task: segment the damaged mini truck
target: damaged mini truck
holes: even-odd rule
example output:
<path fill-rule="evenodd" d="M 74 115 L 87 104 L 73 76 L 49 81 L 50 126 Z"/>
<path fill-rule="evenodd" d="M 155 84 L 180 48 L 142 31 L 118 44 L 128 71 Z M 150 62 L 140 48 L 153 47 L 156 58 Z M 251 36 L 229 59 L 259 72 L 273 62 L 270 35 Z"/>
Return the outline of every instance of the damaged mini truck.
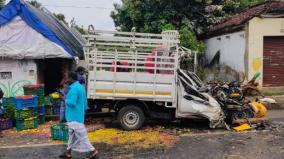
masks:
<path fill-rule="evenodd" d="M 165 31 L 160 34 L 140 33 L 135 32 L 135 28 L 130 32 L 104 31 L 97 30 L 83 36 L 87 39 L 87 43 L 84 48 L 85 56 L 85 60 L 79 62 L 88 68 L 87 87 L 87 95 L 91 107 L 98 111 L 103 110 L 114 114 L 123 129 L 128 130 L 135 130 L 141 128 L 146 118 L 155 118 L 167 120 L 172 120 L 190 118 L 207 118 L 210 122 L 210 127 L 215 128 L 220 127 L 229 128 L 228 125 L 237 121 L 248 121 L 252 118 L 254 119 L 266 117 L 266 109 L 264 105 L 258 102 L 248 102 L 244 100 L 242 90 L 234 82 L 227 85 L 208 85 L 203 83 L 195 73 L 179 69 L 181 61 L 192 58 L 192 54 L 190 50 L 180 46 L 179 36 L 178 32 L 173 30 Z"/>

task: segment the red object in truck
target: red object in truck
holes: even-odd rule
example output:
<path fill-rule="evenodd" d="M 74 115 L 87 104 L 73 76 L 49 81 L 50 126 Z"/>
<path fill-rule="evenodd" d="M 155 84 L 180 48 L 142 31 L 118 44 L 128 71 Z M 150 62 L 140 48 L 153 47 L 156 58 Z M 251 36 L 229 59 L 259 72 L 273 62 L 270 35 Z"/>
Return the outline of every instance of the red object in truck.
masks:
<path fill-rule="evenodd" d="M 116 68 L 116 72 L 130 72 L 128 70 L 130 69 L 125 67 L 125 66 L 129 66 L 129 63 L 126 61 L 117 61 Z M 115 68 L 115 61 L 113 61 L 112 64 L 111 71 L 114 72 Z"/>
<path fill-rule="evenodd" d="M 150 73 L 154 73 L 154 69 L 149 69 L 155 67 L 154 60 L 155 60 L 154 57 L 155 53 L 151 53 L 153 54 L 148 55 L 146 59 L 146 61 L 144 65 L 147 69 L 146 68 L 146 72 Z"/>
<path fill-rule="evenodd" d="M 152 51 L 152 54 L 148 55 L 146 59 L 146 61 L 144 65 L 146 68 L 146 72 L 150 73 L 154 73 L 154 69 L 151 68 L 155 67 L 155 63 L 154 65 L 155 59 L 155 54 L 157 51 L 157 56 L 162 56 L 158 54 L 160 53 L 158 52 L 164 52 L 165 48 L 164 46 L 160 46 L 156 48 Z M 160 70 L 157 70 L 157 74 L 159 71 Z M 159 60 L 158 57 L 157 60 Z"/>

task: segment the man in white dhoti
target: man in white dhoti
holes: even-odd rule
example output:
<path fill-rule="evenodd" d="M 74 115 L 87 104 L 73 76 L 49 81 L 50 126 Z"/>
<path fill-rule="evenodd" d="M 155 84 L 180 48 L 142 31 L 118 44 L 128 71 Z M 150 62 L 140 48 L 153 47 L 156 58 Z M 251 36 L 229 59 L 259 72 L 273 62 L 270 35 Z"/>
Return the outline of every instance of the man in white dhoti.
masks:
<path fill-rule="evenodd" d="M 85 158 L 88 159 L 94 159 L 98 157 L 98 152 L 92 145 L 88 139 L 87 132 L 87 131 L 84 125 L 84 121 L 85 111 L 87 108 L 87 101 L 85 89 L 77 80 L 77 74 L 74 72 L 70 72 L 68 75 L 68 80 L 69 86 L 65 101 L 66 103 L 66 110 L 65 114 L 68 127 L 69 131 L 69 137 L 67 149 L 63 154 L 58 157 L 63 158 L 68 158 L 66 159 L 72 158 L 71 151 L 86 152 L 90 152 L 90 154 Z"/>

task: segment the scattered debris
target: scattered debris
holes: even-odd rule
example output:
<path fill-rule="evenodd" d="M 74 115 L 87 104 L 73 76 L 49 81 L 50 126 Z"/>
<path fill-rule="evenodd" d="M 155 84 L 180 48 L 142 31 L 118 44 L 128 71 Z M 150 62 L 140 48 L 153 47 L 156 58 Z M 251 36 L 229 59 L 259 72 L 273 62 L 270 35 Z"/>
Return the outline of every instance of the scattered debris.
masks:
<path fill-rule="evenodd" d="M 259 102 L 266 103 L 275 104 L 276 102 L 277 101 L 271 98 L 263 98 L 258 100 L 261 101 Z"/>
<path fill-rule="evenodd" d="M 248 130 L 252 128 L 249 124 L 242 124 L 242 125 L 235 127 L 233 127 L 234 130 L 239 131 L 243 131 Z"/>
<path fill-rule="evenodd" d="M 245 96 L 254 96 L 259 95 L 263 96 L 263 95 L 259 89 L 259 87 L 258 89 L 259 84 L 257 80 L 259 79 L 260 75 L 260 73 L 256 73 L 252 79 L 245 84 L 242 85 L 242 89 Z"/>

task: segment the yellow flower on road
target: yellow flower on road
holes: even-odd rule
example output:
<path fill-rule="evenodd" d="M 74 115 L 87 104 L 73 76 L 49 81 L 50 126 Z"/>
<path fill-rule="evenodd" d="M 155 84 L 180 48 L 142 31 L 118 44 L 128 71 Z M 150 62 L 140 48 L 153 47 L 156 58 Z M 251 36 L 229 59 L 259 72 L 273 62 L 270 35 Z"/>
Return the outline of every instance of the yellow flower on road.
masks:
<path fill-rule="evenodd" d="M 157 146 L 171 146 L 171 143 L 175 142 L 176 136 L 160 132 L 159 129 L 148 129 L 136 131 L 124 131 L 116 129 L 110 128 L 108 129 L 102 129 L 92 132 L 88 133 L 88 136 L 91 142 L 102 142 L 108 144 L 116 144 L 129 145 L 143 147 L 148 148 L 146 147 Z"/>

